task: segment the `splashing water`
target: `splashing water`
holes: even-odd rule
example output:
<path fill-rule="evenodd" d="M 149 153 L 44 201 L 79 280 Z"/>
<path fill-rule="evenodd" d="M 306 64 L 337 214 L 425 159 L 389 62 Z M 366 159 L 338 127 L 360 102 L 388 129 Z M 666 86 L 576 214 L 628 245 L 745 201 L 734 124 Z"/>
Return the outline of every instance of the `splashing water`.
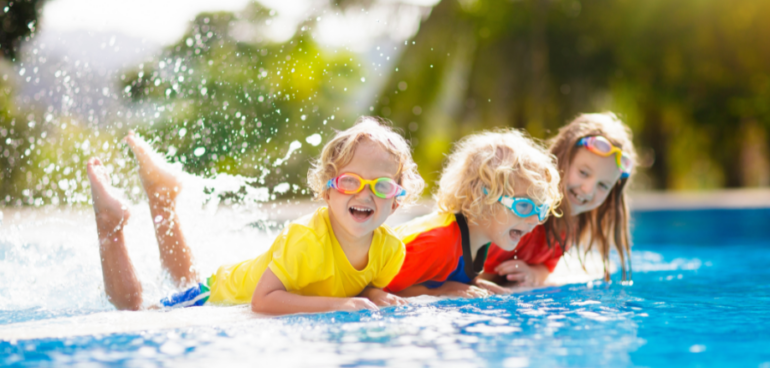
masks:
<path fill-rule="evenodd" d="M 160 266 L 152 219 L 133 170 L 136 166 L 120 140 L 128 129 L 137 129 L 177 166 L 200 176 L 184 174 L 177 209 L 200 275 L 208 275 L 221 265 L 254 257 L 267 249 L 284 222 L 311 211 L 313 206 L 274 202 L 302 191 L 305 159 L 316 154 L 325 134 L 350 124 L 357 114 L 370 111 L 389 56 L 379 51 L 374 70 L 365 70 L 349 48 L 328 51 L 314 41 L 312 16 L 289 39 L 276 43 L 263 38 L 276 13 L 255 4 L 236 14 L 200 14 L 176 43 L 163 49 L 119 36 L 75 36 L 69 42 L 45 37 L 33 38 L 16 69 L 1 73 L 19 83 L 21 108 L 1 120 L 2 155 L 16 184 L 3 193 L 0 217 L 0 365 L 147 365 L 258 364 L 335 366 L 408 365 L 433 366 L 657 366 L 689 364 L 703 366 L 770 366 L 767 300 L 770 288 L 753 280 L 768 279 L 767 211 L 636 214 L 635 284 L 627 287 L 563 275 L 565 283 L 578 283 L 479 300 L 414 299 L 409 306 L 376 311 L 257 318 L 245 307 L 205 307 L 176 311 L 114 312 L 103 291 L 95 224 L 84 167 L 87 157 L 98 156 L 104 161 L 115 186 L 127 195 L 132 216 L 125 230 L 129 252 L 144 287 L 145 303 L 150 304 L 174 290 Z M 76 44 L 97 45 L 111 64 L 95 67 L 95 57 L 68 53 Z M 392 87 L 407 92 L 406 81 Z M 414 115 L 424 114 L 421 106 L 412 107 Z"/>
<path fill-rule="evenodd" d="M 245 307 L 204 307 L 173 311 L 117 312 L 107 303 L 102 289 L 95 229 L 89 212 L 4 211 L 0 240 L 0 277 L 6 281 L 0 287 L 0 338 L 0 364 L 42 364 L 67 365 L 98 364 L 145 365 L 264 362 L 293 366 L 362 366 L 379 365 L 547 367 L 554 366 L 674 366 L 685 364 L 716 367 L 732 364 L 756 366 L 770 360 L 763 347 L 768 345 L 770 315 L 766 307 L 770 289 L 751 280 L 770 276 L 764 265 L 768 260 L 766 233 L 760 228 L 742 233 L 740 241 L 725 236 L 717 247 L 689 240 L 703 230 L 697 224 L 759 221 L 770 216 L 769 210 L 719 213 L 679 213 L 674 221 L 663 224 L 658 220 L 671 214 L 635 213 L 634 286 L 595 282 L 533 290 L 514 295 L 469 300 L 420 297 L 408 306 L 371 311 L 258 318 Z M 207 197 L 182 192 L 184 206 L 178 210 L 202 275 L 213 271 L 219 264 L 253 256 L 266 248 L 276 232 L 250 222 L 288 207 L 263 206 L 260 210 L 221 206 L 215 209 L 187 203 L 205 201 Z M 147 204 L 131 205 L 134 216 L 126 229 L 130 251 L 148 298 L 155 300 L 171 289 L 160 270 Z M 26 339 L 57 334 L 61 337 Z M 185 180 L 185 190 L 196 185 Z"/>

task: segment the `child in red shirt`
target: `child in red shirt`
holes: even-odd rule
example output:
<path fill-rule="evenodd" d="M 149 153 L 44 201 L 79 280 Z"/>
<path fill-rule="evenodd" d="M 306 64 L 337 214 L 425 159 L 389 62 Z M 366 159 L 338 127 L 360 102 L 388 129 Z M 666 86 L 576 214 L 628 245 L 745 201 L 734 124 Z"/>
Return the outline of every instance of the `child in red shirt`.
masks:
<path fill-rule="evenodd" d="M 522 239 L 518 247 L 512 250 L 501 249 L 493 244 L 490 248 L 482 278 L 502 284 L 510 283 L 516 286 L 528 287 L 542 285 L 547 277 L 555 268 L 565 249 L 583 243 L 586 252 L 597 246 L 603 260 L 605 279 L 609 280 L 609 253 L 612 245 L 620 256 L 623 281 L 630 279 L 630 256 L 629 217 L 624 190 L 628 184 L 636 157 L 629 128 L 611 112 L 597 114 L 583 114 L 561 129 L 550 142 L 550 150 L 558 159 L 559 170 L 562 175 L 561 191 L 565 199 L 558 210 L 566 216 L 550 218 Z"/>
<path fill-rule="evenodd" d="M 518 131 L 510 129 L 477 134 L 464 138 L 456 144 L 442 173 L 436 197 L 439 210 L 395 228 L 397 234 L 406 244 L 406 256 L 402 268 L 385 290 L 401 296 L 440 295 L 478 297 L 506 290 L 494 284 L 477 278 L 483 267 L 489 243 L 494 242 L 504 249 L 513 250 L 522 238 L 540 223 L 562 199 L 558 188 L 559 176 L 556 170 L 554 158 L 546 150 Z"/>

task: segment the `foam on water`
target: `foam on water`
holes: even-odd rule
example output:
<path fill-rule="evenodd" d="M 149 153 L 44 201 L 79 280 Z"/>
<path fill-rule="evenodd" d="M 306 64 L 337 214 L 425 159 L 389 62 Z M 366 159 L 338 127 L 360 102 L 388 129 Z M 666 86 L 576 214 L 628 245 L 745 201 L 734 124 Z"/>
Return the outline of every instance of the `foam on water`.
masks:
<path fill-rule="evenodd" d="M 177 364 L 242 364 L 247 363 L 326 366 L 357 365 L 420 365 L 435 366 L 453 363 L 462 366 L 476 366 L 484 360 L 498 364 L 537 357 L 539 366 L 563 365 L 571 356 L 586 355 L 581 360 L 589 365 L 611 363 L 626 364 L 629 360 L 628 352 L 643 344 L 636 336 L 636 314 L 621 304 L 608 300 L 575 308 L 566 308 L 564 295 L 573 294 L 570 290 L 549 289 L 542 293 L 495 297 L 484 300 L 442 300 L 429 304 L 414 304 L 406 307 L 388 308 L 377 312 L 335 313 L 264 319 L 245 318 L 210 326 L 189 327 L 175 330 L 152 330 L 130 334 L 0 342 L 0 351 L 14 355 L 33 351 L 40 357 L 58 364 L 106 363 L 159 364 L 172 360 Z M 228 314 L 240 308 L 204 308 L 187 313 L 206 314 Z M 600 346 L 607 350 L 599 356 L 588 355 L 589 350 Z M 597 297 L 600 292 L 578 287 L 579 291 Z"/>
<path fill-rule="evenodd" d="M 70 316 L 112 310 L 104 292 L 93 211 L 89 208 L 77 209 L 48 208 L 44 210 L 5 210 L 5 218 L 0 227 L 0 279 L 5 280 L 0 286 L 0 310 L 6 311 L 0 319 L 2 323 L 20 322 L 56 316 Z M 267 194 L 260 189 L 250 188 L 246 196 L 252 198 L 251 204 L 225 207 L 219 205 L 219 192 L 233 192 L 244 186 L 245 179 L 222 175 L 216 179 L 184 178 L 184 188 L 179 197 L 178 212 L 186 238 L 194 253 L 196 267 L 202 277 L 212 274 L 219 266 L 254 257 L 267 249 L 280 228 L 280 224 L 271 224 L 267 219 L 281 210 L 270 205 L 261 208 L 256 200 L 263 200 Z M 174 290 L 160 266 L 158 250 L 149 209 L 145 202 L 128 206 L 132 215 L 125 229 L 126 242 L 139 278 L 143 284 L 145 305 L 150 305 Z M 582 272 L 581 264 L 573 254 L 561 262 L 551 280 L 559 284 L 591 281 L 601 276 L 601 264 L 595 256 L 586 262 L 589 273 Z M 666 261 L 658 252 L 635 252 L 635 272 L 685 270 L 696 270 L 701 262 L 697 259 L 677 259 Z M 217 187 L 216 191 L 207 190 L 212 194 L 204 195 L 204 189 Z"/>
<path fill-rule="evenodd" d="M 346 312 L 266 318 L 253 315 L 246 307 L 206 307 L 169 311 L 117 312 L 108 304 L 103 293 L 93 217 L 90 211 L 5 211 L 0 234 L 0 278 L 9 281 L 0 285 L 0 319 L 0 365 L 94 365 L 198 366 L 206 364 L 305 366 L 449 366 L 656 366 L 694 364 L 703 366 L 760 365 L 770 360 L 761 347 L 770 343 L 769 318 L 766 307 L 770 289 L 752 282 L 738 263 L 755 270 L 756 277 L 763 277 L 767 242 L 714 247 L 682 244 L 678 238 L 662 243 L 641 245 L 633 254 L 634 286 L 624 286 L 596 281 L 526 291 L 518 294 L 470 300 L 426 298 L 413 299 L 409 306 L 351 313 Z M 252 257 L 268 247 L 277 230 L 253 225 L 264 224 L 269 211 L 288 211 L 288 207 L 273 206 L 206 207 L 206 196 L 184 201 L 179 210 L 202 276 L 224 263 Z M 156 245 L 146 204 L 132 205 L 133 218 L 126 229 L 130 250 L 145 289 L 145 300 L 154 301 L 172 289 L 160 271 Z M 569 270 L 580 264 L 572 258 Z M 737 341 L 752 341 L 746 346 Z"/>
<path fill-rule="evenodd" d="M 5 219 L 0 224 L 0 279 L 4 280 L 0 287 L 0 310 L 9 311 L 26 310 L 26 318 L 35 319 L 53 315 L 74 315 L 112 309 L 104 294 L 94 216 L 91 208 L 5 209 Z M 222 174 L 214 179 L 205 179 L 184 175 L 183 181 L 184 190 L 179 194 L 177 210 L 185 236 L 194 252 L 195 264 L 201 275 L 211 275 L 220 265 L 254 257 L 269 247 L 278 228 L 268 221 L 268 209 L 261 210 L 262 202 L 269 198 L 268 189 L 249 186 L 247 179 Z M 131 216 L 125 229 L 126 244 L 143 287 L 146 304 L 154 303 L 173 289 L 160 267 L 158 249 L 149 208 L 146 202 L 128 205 Z M 238 205 L 220 206 L 222 192 L 240 192 L 241 198 Z M 22 316 L 10 317 L 6 313 L 0 320 L 5 323 L 25 320 Z"/>

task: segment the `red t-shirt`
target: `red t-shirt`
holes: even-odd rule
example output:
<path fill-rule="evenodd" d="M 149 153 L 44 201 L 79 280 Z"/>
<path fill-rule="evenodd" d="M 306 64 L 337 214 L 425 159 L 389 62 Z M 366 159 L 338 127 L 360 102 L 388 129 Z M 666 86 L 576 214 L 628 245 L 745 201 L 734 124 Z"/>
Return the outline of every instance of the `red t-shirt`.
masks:
<path fill-rule="evenodd" d="M 457 270 L 463 255 L 461 233 L 454 214 L 436 212 L 417 218 L 396 228 L 395 231 L 399 238 L 406 244 L 406 256 L 400 271 L 384 290 L 395 293 L 401 291 L 410 286 L 432 281 L 437 282 L 444 282 Z"/>
<path fill-rule="evenodd" d="M 548 269 L 552 273 L 563 254 L 562 247 L 556 244 L 551 248 L 548 247 L 544 225 L 538 225 L 535 229 L 521 238 L 516 248 L 512 251 L 506 251 L 493 244 L 489 248 L 486 261 L 484 267 L 484 272 L 488 273 L 495 274 L 495 268 L 505 261 L 515 258 L 525 262 L 530 265 L 544 264 Z"/>

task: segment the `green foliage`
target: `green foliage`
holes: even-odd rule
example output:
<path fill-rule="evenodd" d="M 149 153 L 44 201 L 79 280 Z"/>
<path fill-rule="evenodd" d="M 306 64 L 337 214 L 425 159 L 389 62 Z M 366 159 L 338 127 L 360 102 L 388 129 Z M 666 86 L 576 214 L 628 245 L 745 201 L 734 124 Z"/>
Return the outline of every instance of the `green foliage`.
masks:
<path fill-rule="evenodd" d="M 114 137 L 108 133 L 86 128 L 71 120 L 56 118 L 50 113 L 36 109 L 16 110 L 12 103 L 13 90 L 8 84 L 0 86 L 0 134 L 0 204 L 9 205 L 31 205 L 81 203 L 87 202 L 88 185 L 84 163 L 89 156 L 97 155 L 111 163 L 108 168 L 116 172 L 125 167 L 125 161 L 117 162 L 119 168 L 111 164 L 119 152 L 115 150 Z"/>
<path fill-rule="evenodd" d="M 45 0 L 0 0 L 0 52 L 6 59 L 14 59 L 18 51 L 18 48 L 22 40 L 35 30 L 40 10 Z"/>
<path fill-rule="evenodd" d="M 345 106 L 345 93 L 357 72 L 352 55 L 321 50 L 307 32 L 311 24 L 303 24 L 294 37 L 281 45 L 258 39 L 263 21 L 271 16 L 269 10 L 253 5 L 237 17 L 230 13 L 207 13 L 199 15 L 179 42 L 167 48 L 156 63 L 140 65 L 125 82 L 124 92 L 139 104 L 162 106 L 159 114 L 147 117 L 153 124 L 139 127 L 141 133 L 152 138 L 156 146 L 184 164 L 187 171 L 198 174 L 230 173 L 259 178 L 258 183 L 272 186 L 283 181 L 304 189 L 309 158 L 317 154 L 321 146 L 314 147 L 304 142 L 306 137 L 316 133 L 328 134 L 327 124 L 339 127 L 344 124 L 341 118 L 352 114 Z M 285 160 L 293 140 L 306 147 L 297 151 L 302 160 Z"/>
<path fill-rule="evenodd" d="M 376 110 L 411 131 L 421 172 L 430 179 L 440 170 L 441 158 L 435 151 L 471 131 L 499 126 L 523 127 L 537 137 L 547 137 L 580 112 L 616 110 L 632 128 L 647 169 L 642 171 L 638 181 L 646 187 L 684 189 L 762 185 L 770 184 L 768 145 L 770 77 L 770 24 L 762 20 L 770 13 L 770 3 L 754 0 L 619 1 L 535 0 L 511 2 L 479 0 L 443 0 L 434 9 L 400 59 Z"/>
<path fill-rule="evenodd" d="M 633 128 L 643 167 L 635 183 L 641 187 L 683 189 L 770 185 L 770 103 L 770 23 L 762 21 L 770 12 L 770 3 L 757 0 L 684 0 L 680 1 L 580 0 L 442 0 L 432 10 L 413 39 L 408 41 L 380 96 L 374 113 L 391 119 L 411 138 L 418 167 L 428 183 L 434 182 L 452 142 L 475 131 L 504 126 L 523 127 L 538 139 L 547 137 L 580 112 L 614 110 Z M 327 139 L 333 128 L 346 129 L 356 112 L 351 101 L 361 73 L 359 61 L 346 52 L 321 49 L 309 33 L 315 22 L 307 20 L 288 41 L 277 43 L 263 38 L 274 12 L 253 3 L 240 13 L 203 13 L 193 21 L 185 35 L 150 62 L 135 66 L 121 82 L 125 98 L 136 105 L 129 125 L 153 141 L 153 145 L 190 172 L 203 175 L 230 173 L 256 178 L 255 186 L 303 188 L 310 158 L 322 147 L 306 137 L 317 134 Z M 112 172 L 126 173 L 134 167 L 117 139 L 125 133 L 123 126 L 91 126 L 35 106 L 16 107 L 9 63 L 2 59 L 0 87 L 0 203 L 7 205 L 83 202 L 88 200 L 84 163 L 89 156 L 100 156 Z M 0 1 L 0 28 L 0 49 L 9 60 L 32 29 L 42 0 Z M 126 189 L 136 185 L 133 175 L 115 175 L 116 185 Z M 348 0 L 335 3 L 340 8 L 372 5 L 369 1 Z"/>

